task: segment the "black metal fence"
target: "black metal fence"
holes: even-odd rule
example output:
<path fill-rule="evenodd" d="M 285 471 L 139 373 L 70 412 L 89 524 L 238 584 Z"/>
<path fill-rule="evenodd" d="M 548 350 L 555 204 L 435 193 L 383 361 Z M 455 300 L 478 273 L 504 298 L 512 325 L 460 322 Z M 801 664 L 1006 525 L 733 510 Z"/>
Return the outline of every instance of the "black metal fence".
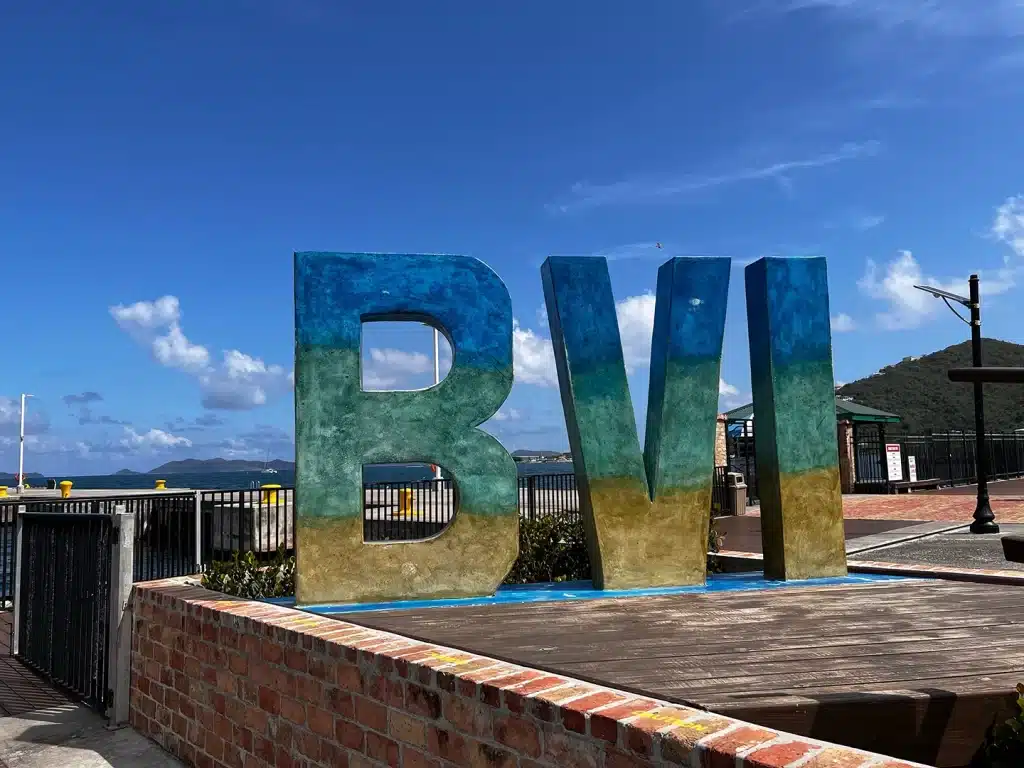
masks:
<path fill-rule="evenodd" d="M 571 517 L 579 516 L 579 502 L 575 475 L 570 473 L 533 475 L 519 478 L 519 513 L 522 518 L 533 521 L 545 516 Z"/>
<path fill-rule="evenodd" d="M 730 470 L 727 466 L 719 466 L 714 469 L 711 506 L 712 514 L 717 515 L 730 514 L 727 488 L 727 475 Z"/>
<path fill-rule="evenodd" d="M 135 582 L 191 575 L 236 552 L 252 551 L 258 557 L 271 558 L 281 551 L 294 554 L 294 488 L 259 488 L 255 489 L 151 493 L 99 497 L 7 499 L 0 501 L 0 600 L 11 602 L 14 595 L 15 519 L 17 507 L 24 507 L 26 515 L 48 514 L 106 516 L 121 507 L 136 517 L 133 572 Z M 364 540 L 389 541 L 425 539 L 441 532 L 450 522 L 458 505 L 457 489 L 450 479 L 400 483 L 375 483 L 364 486 Z M 554 515 L 570 518 L 580 515 L 576 479 L 573 473 L 525 475 L 518 482 L 520 516 L 529 520 Z M 717 514 L 727 513 L 726 467 L 717 467 L 713 478 L 712 511 Z"/>
<path fill-rule="evenodd" d="M 18 658 L 45 678 L 69 691 L 97 710 L 104 711 L 109 701 L 108 678 L 112 518 L 106 514 L 90 515 L 75 512 L 26 512 L 21 515 L 22 551 L 19 565 L 21 586 L 18 607 Z"/>
<path fill-rule="evenodd" d="M 280 550 L 294 552 L 294 531 L 293 488 L 265 488 L 260 489 L 205 491 L 200 492 L 201 522 L 201 542 L 200 563 L 205 569 L 214 561 L 224 559 L 232 553 L 251 551 L 258 556 L 272 556 Z"/>
<path fill-rule="evenodd" d="M 451 520 L 457 505 L 457 488 L 449 478 L 412 482 L 378 482 L 364 486 L 364 541 L 410 540 L 428 538 L 441 532 Z"/>
<path fill-rule="evenodd" d="M 727 459 L 726 472 L 738 472 L 743 475 L 747 490 L 747 505 L 759 504 L 755 446 L 753 422 L 746 420 L 726 422 L 726 451 Z"/>
<path fill-rule="evenodd" d="M 875 424 L 854 424 L 855 488 L 857 492 L 886 492 L 892 489 L 887 470 L 886 445 L 895 444 L 900 446 L 903 480 L 910 479 L 910 462 L 913 457 L 918 481 L 933 480 L 945 486 L 977 483 L 975 433 L 967 431 L 921 435 L 912 435 L 900 430 Z M 991 433 L 986 435 L 985 443 L 988 454 L 991 479 L 1005 479 L 1024 476 L 1024 433 Z"/>

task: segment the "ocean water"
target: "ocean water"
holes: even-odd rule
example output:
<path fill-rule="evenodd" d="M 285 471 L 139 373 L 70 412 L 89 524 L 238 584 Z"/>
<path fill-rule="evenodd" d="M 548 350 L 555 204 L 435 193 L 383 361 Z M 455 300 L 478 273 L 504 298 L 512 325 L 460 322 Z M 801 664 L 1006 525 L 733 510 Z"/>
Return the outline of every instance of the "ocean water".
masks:
<path fill-rule="evenodd" d="M 145 489 L 154 488 L 156 479 L 166 479 L 168 488 L 205 489 L 247 489 L 256 484 L 275 483 L 285 486 L 293 486 L 295 478 L 293 471 L 280 471 L 275 474 L 264 474 L 258 471 L 250 472 L 225 472 L 168 474 L 162 475 L 150 474 L 75 476 L 52 476 L 57 481 L 72 480 L 74 490 L 105 489 Z M 365 469 L 364 482 L 409 482 L 431 479 L 430 470 L 420 465 L 377 465 Z M 572 463 L 564 462 L 547 463 L 526 463 L 517 465 L 520 476 L 572 473 Z M 46 486 L 46 479 L 32 478 L 28 481 L 35 487 Z"/>

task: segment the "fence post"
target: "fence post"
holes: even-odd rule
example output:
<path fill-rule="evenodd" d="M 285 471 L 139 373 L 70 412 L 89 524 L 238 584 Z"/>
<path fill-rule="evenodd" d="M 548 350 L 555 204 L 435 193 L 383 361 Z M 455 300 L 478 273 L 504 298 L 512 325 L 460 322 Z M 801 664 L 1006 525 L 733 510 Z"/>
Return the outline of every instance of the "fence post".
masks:
<path fill-rule="evenodd" d="M 536 518 L 536 476 L 530 475 L 527 479 L 527 497 L 528 519 L 533 522 Z"/>
<path fill-rule="evenodd" d="M 13 609 L 11 639 L 11 655 L 16 657 L 19 652 L 20 618 L 20 609 L 22 597 L 22 589 L 20 573 L 20 563 L 22 555 L 23 527 L 23 520 L 22 515 L 27 507 L 23 505 L 18 505 L 15 509 L 15 531 L 14 548 L 11 559 L 13 583 Z"/>
<path fill-rule="evenodd" d="M 113 528 L 111 561 L 108 663 L 108 677 L 112 694 L 109 712 L 109 727 L 116 728 L 128 722 L 131 670 L 131 637 L 133 621 L 131 598 L 133 579 L 133 550 L 136 518 L 127 512 L 125 505 L 117 505 L 111 519 Z"/>
<path fill-rule="evenodd" d="M 201 573 L 203 568 L 202 559 L 202 490 L 196 490 L 194 493 L 194 555 L 195 569 L 196 573 Z"/>

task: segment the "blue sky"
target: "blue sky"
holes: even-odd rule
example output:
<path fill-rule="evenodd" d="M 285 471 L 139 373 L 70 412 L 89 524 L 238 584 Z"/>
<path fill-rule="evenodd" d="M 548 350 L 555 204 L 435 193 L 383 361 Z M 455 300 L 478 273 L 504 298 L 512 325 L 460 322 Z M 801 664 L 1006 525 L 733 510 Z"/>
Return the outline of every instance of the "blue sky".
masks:
<path fill-rule="evenodd" d="M 6 271 L 0 324 L 7 347 L 0 382 L 0 470 L 16 468 L 17 395 L 30 391 L 26 470 L 73 475 L 149 467 L 180 456 L 292 457 L 292 252 L 299 249 L 472 254 L 491 264 L 508 285 L 516 314 L 516 387 L 490 428 L 510 449 L 566 446 L 538 270 L 545 255 L 605 255 L 609 259 L 636 408 L 645 409 L 649 336 L 656 268 L 669 255 L 722 255 L 735 259 L 723 362 L 722 409 L 744 403 L 750 390 L 741 266 L 762 255 L 825 255 L 829 261 L 836 378 L 848 382 L 902 358 L 961 341 L 967 330 L 937 302 L 909 287 L 922 279 L 965 293 L 968 273 L 979 270 L 985 291 L 985 335 L 1020 342 L 1018 271 L 1024 257 L 1023 6 L 1013 0 L 713 0 L 632 4 L 618 2 L 350 3 L 322 0 L 75 2 L 12 4 L 0 29 L 0 143 L 0 260 Z M 430 383 L 430 335 L 424 328 L 369 327 L 364 338 L 367 386 L 410 388 Z"/>

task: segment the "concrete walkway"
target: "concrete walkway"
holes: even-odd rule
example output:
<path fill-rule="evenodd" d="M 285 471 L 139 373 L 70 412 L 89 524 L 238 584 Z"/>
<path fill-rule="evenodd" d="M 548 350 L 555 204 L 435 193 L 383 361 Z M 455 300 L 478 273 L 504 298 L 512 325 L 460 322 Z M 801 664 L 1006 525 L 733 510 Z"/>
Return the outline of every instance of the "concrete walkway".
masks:
<path fill-rule="evenodd" d="M 0 612 L 0 768 L 148 768 L 179 768 L 182 764 L 130 727 L 109 731 L 106 719 L 92 710 L 74 702 L 47 683 L 10 655 L 9 641 L 11 612 Z"/>
<path fill-rule="evenodd" d="M 39 709 L 16 716 L 0 718 L 0 768 L 181 768 L 182 764 L 130 727 L 108 731 L 105 719 L 86 707 L 75 704 L 65 704 Z"/>

